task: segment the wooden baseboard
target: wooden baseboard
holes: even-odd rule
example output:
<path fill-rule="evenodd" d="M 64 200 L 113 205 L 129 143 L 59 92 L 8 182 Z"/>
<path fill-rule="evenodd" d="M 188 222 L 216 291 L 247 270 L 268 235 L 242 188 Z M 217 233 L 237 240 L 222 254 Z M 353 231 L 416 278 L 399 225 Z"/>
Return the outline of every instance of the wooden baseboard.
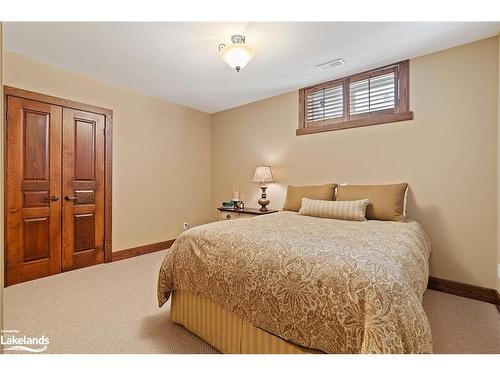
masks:
<path fill-rule="evenodd" d="M 136 247 L 118 251 L 112 253 L 112 261 L 117 261 L 129 258 L 154 252 L 164 250 L 170 248 L 173 243 L 174 243 L 175 239 L 169 240 L 151 244 Z"/>
<path fill-rule="evenodd" d="M 485 302 L 495 304 L 500 313 L 500 296 L 497 290 L 454 281 L 433 277 L 429 277 L 428 285 L 428 289 L 430 289 L 455 295 Z"/>

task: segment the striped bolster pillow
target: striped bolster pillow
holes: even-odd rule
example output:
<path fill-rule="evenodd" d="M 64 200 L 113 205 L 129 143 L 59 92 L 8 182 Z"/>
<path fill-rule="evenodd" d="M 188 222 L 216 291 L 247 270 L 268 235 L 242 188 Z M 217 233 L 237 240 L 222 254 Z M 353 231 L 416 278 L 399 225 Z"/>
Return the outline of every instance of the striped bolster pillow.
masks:
<path fill-rule="evenodd" d="M 365 199 L 352 201 L 338 201 L 316 200 L 305 198 L 303 198 L 299 214 L 304 215 L 325 218 L 358 221 L 365 221 L 366 208 L 369 203 L 369 199 Z"/>

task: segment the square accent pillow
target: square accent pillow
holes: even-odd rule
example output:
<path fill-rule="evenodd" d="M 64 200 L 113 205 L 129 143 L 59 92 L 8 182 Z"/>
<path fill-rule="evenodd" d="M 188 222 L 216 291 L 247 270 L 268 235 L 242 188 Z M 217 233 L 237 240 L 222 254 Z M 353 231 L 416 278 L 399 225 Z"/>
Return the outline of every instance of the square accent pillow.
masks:
<path fill-rule="evenodd" d="M 298 212 L 300 210 L 302 202 L 302 198 L 306 198 L 320 200 L 333 200 L 336 184 L 332 183 L 319 186 L 298 186 L 288 185 L 286 199 L 282 210 L 289 211 L 294 211 Z"/>
<path fill-rule="evenodd" d="M 299 214 L 304 215 L 325 218 L 358 221 L 366 221 L 365 214 L 367 206 L 370 200 L 366 199 L 353 201 L 336 201 L 314 200 L 303 198 Z"/>
<path fill-rule="evenodd" d="M 338 186 L 336 200 L 339 201 L 349 201 L 363 199 L 369 199 L 370 202 L 367 207 L 366 214 L 366 218 L 370 220 L 397 221 L 406 222 L 405 209 L 405 199 L 406 191 L 408 187 L 408 183 L 399 183 L 401 184 L 377 185 L 342 185 Z"/>

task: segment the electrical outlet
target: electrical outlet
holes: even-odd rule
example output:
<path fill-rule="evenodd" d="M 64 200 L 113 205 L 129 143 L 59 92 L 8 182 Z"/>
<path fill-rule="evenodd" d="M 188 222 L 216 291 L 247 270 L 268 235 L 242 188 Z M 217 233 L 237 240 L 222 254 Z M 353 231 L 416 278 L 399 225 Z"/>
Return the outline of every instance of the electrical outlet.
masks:
<path fill-rule="evenodd" d="M 497 264 L 497 277 L 500 281 L 500 264 Z"/>
<path fill-rule="evenodd" d="M 189 229 L 189 225 L 186 221 L 186 223 L 183 223 L 183 230 L 185 230 Z"/>

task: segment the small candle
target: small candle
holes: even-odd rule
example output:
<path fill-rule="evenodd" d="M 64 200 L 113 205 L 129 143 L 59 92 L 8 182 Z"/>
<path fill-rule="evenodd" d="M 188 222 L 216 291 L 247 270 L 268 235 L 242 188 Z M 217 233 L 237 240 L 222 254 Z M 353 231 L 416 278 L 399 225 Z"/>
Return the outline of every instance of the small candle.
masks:
<path fill-rule="evenodd" d="M 233 191 L 233 199 L 231 200 L 235 201 L 239 201 L 240 200 L 239 197 L 239 191 Z"/>

